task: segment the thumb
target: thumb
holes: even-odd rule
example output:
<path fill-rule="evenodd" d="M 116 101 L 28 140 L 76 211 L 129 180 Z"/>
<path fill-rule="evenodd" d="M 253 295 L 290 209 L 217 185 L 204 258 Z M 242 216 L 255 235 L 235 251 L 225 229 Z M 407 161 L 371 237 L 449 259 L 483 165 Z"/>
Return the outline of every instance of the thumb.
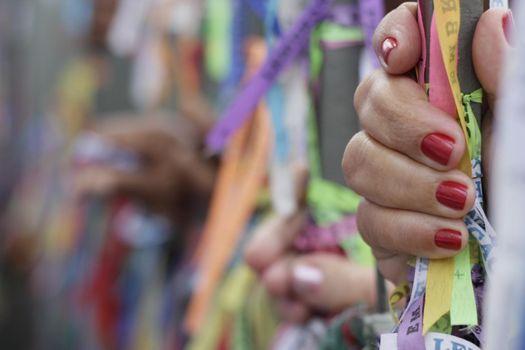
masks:
<path fill-rule="evenodd" d="M 405 3 L 386 15 L 377 28 L 373 38 L 373 43 L 375 51 L 378 56 L 383 67 L 387 73 L 397 75 L 404 74 L 412 70 L 418 62 L 421 56 L 421 41 L 419 32 L 419 28 L 416 17 L 417 7 L 417 3 Z"/>
<path fill-rule="evenodd" d="M 512 13 L 510 10 L 498 9 L 493 9 L 484 13 L 479 20 L 474 36 L 473 43 L 473 62 L 476 74 L 480 82 L 488 97 L 489 105 L 492 108 L 496 99 L 500 84 L 505 55 L 510 46 L 508 38 L 513 26 Z"/>
<path fill-rule="evenodd" d="M 304 303 L 317 311 L 326 312 L 336 312 L 354 305 L 361 303 L 371 306 L 376 303 L 376 276 L 373 268 L 360 266 L 350 261 L 346 257 L 323 253 L 316 253 L 297 257 L 291 265 L 292 288 L 297 297 Z"/>

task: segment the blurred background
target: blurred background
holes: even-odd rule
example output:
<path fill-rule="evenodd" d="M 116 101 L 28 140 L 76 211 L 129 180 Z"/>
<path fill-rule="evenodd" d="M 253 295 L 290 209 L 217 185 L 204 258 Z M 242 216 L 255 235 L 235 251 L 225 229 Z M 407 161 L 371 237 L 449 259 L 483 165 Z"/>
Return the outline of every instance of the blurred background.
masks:
<path fill-rule="evenodd" d="M 250 269 L 242 264 L 242 249 L 257 223 L 270 212 L 293 212 L 296 194 L 276 179 L 291 176 L 291 170 L 271 164 L 283 164 L 278 132 L 271 132 L 264 116 L 255 119 L 237 142 L 241 145 L 255 139 L 251 155 L 262 166 L 252 175 L 254 184 L 244 199 L 242 214 L 229 209 L 236 227 L 223 228 L 212 239 L 201 239 L 210 229 L 209 209 L 221 206 L 211 199 L 216 178 L 222 179 L 220 157 L 207 152 L 204 141 L 213 124 L 264 59 L 265 54 L 299 16 L 309 1 L 237 0 L 0 0 L 0 347 L 7 349 L 176 349 L 181 348 L 268 349 L 280 325 L 270 300 Z M 349 12 L 307 40 L 294 71 L 314 107 L 289 120 L 289 164 L 320 161 L 319 172 L 330 186 L 344 186 L 339 164 L 345 144 L 357 129 L 357 119 L 346 117 L 353 108 L 350 96 L 362 75 L 377 65 L 367 46 L 375 21 L 361 21 L 356 1 L 336 1 Z M 341 209 L 326 199 L 308 199 L 313 223 L 333 224 L 355 210 L 356 197 L 349 193 L 350 205 Z M 327 250 L 351 256 L 368 266 L 372 264 L 369 250 L 353 235 L 341 244 Z M 204 265 L 221 267 L 209 275 L 208 292 L 191 302 Z M 306 124 L 312 109 L 316 114 L 318 133 Z M 269 109 L 261 113 L 275 113 L 276 98 L 268 98 Z M 304 63 L 308 59 L 318 62 L 313 74 Z M 205 265 L 202 258 L 216 254 Z"/>

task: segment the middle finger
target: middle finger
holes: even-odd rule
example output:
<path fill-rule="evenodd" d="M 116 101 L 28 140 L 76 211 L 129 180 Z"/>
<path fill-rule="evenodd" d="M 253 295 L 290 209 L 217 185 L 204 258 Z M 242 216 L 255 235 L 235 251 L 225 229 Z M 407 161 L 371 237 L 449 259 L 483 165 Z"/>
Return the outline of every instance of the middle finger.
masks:
<path fill-rule="evenodd" d="M 424 166 L 405 156 L 382 145 L 364 132 L 360 132 L 352 138 L 345 151 L 343 162 L 343 168 L 348 185 L 355 191 L 372 202 L 382 206 L 419 212 L 449 218 L 461 218 L 473 207 L 475 196 L 475 189 L 469 177 L 458 170 L 453 170 L 446 172 L 440 172 Z"/>

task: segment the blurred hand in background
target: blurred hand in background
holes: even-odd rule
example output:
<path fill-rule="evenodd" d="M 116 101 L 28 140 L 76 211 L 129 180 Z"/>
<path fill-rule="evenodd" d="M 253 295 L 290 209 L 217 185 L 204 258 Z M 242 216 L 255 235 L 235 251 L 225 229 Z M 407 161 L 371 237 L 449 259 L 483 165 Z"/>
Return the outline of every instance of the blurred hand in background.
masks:
<path fill-rule="evenodd" d="M 270 295 L 274 297 L 279 313 L 285 320 L 298 323 L 303 322 L 316 315 L 331 315 L 358 304 L 375 305 L 376 301 L 376 279 L 375 270 L 371 267 L 360 266 L 344 255 L 327 252 L 318 252 L 303 254 L 297 251 L 294 243 L 307 223 L 307 217 L 304 207 L 304 199 L 307 181 L 306 170 L 302 169 L 297 177 L 300 197 L 298 202 L 302 204 L 303 209 L 289 217 L 273 216 L 263 221 L 256 230 L 245 250 L 244 254 L 246 262 L 257 272 Z"/>
<path fill-rule="evenodd" d="M 184 201 L 189 197 L 210 195 L 213 186 L 215 175 L 215 166 L 211 161 L 204 159 L 201 153 L 202 134 L 183 118 L 171 119 L 164 117 L 145 118 L 126 116 L 116 116 L 95 126 L 92 131 L 113 146 L 136 156 L 140 162 L 137 170 L 131 171 L 120 170 L 110 166 L 100 165 L 87 166 L 76 172 L 74 180 L 75 192 L 77 196 L 95 195 L 104 197 L 125 196 L 139 200 L 151 209 L 172 217 L 180 207 L 184 207 Z"/>

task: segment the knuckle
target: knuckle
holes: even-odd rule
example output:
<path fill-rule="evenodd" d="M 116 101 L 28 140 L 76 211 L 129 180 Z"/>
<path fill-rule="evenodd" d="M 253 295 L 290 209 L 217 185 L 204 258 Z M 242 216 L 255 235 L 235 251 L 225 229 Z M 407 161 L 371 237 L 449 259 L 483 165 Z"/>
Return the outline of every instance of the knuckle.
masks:
<path fill-rule="evenodd" d="M 365 101 L 365 97 L 367 94 L 367 92 L 371 83 L 370 80 L 370 76 L 367 76 L 358 86 L 354 94 L 354 101 L 353 99 L 355 110 L 359 113 Z"/>
<path fill-rule="evenodd" d="M 373 209 L 371 205 L 367 200 L 363 200 L 360 204 L 357 211 L 356 216 L 357 225 L 359 234 L 360 234 L 365 242 L 372 247 L 377 247 L 378 245 L 377 233 L 374 228 L 371 224 L 370 218 L 373 217 Z"/>
<path fill-rule="evenodd" d="M 372 88 L 376 85 L 378 80 L 380 79 L 379 75 L 381 74 L 380 70 L 375 70 L 370 74 L 360 83 L 355 92 L 354 97 L 354 106 L 358 114 L 362 110 L 369 98 L 370 92 Z"/>
<path fill-rule="evenodd" d="M 358 181 L 362 173 L 367 160 L 367 155 L 370 142 L 365 132 L 361 131 L 352 137 L 345 150 L 343 158 L 342 166 L 346 181 L 349 186 L 355 190 L 358 185 Z"/>
<path fill-rule="evenodd" d="M 377 111 L 388 110 L 388 105 L 391 101 L 390 95 L 393 88 L 390 82 L 394 78 L 389 76 L 384 72 L 380 71 L 376 71 L 371 77 L 373 81 L 368 91 L 367 98 L 369 102 L 373 109 Z"/>
<path fill-rule="evenodd" d="M 366 103 L 362 105 L 359 114 L 361 124 L 364 130 L 369 132 L 387 146 L 392 147 L 396 147 L 400 144 L 406 143 L 414 131 L 415 126 L 408 122 L 405 114 L 408 109 L 406 103 L 399 95 L 398 77 L 389 77 L 383 73 L 375 79 L 373 84 L 369 87 L 366 97 Z"/>
<path fill-rule="evenodd" d="M 396 87 L 391 80 L 391 78 L 383 80 L 381 83 L 376 83 L 369 93 L 370 105 L 371 112 L 379 119 L 379 123 L 386 129 L 385 135 L 395 135 L 395 132 L 389 132 L 392 125 L 399 125 L 403 126 L 407 123 L 399 123 L 402 117 L 401 114 L 408 109 L 404 106 L 396 95 Z"/>
<path fill-rule="evenodd" d="M 367 224 L 367 218 L 369 206 L 368 202 L 364 199 L 359 205 L 356 214 L 356 220 L 358 231 L 364 240 L 368 243 L 369 234 Z"/>

